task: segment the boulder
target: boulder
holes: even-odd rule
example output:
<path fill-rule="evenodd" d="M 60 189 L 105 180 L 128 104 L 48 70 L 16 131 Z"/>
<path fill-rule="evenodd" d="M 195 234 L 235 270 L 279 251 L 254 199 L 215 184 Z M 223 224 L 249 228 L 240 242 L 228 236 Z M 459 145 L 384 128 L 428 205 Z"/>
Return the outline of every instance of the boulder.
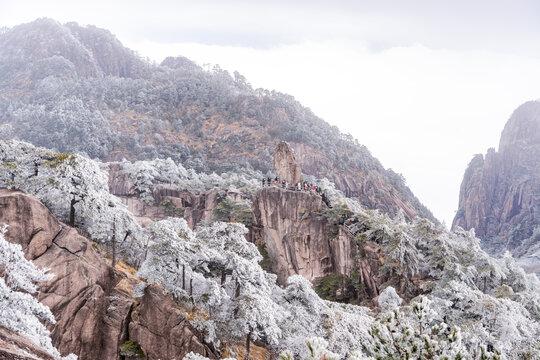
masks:
<path fill-rule="evenodd" d="M 278 176 L 280 181 L 285 180 L 289 184 L 293 185 L 301 182 L 301 171 L 299 166 L 297 163 L 295 155 L 292 149 L 287 143 L 282 141 L 276 147 L 273 154 L 274 158 L 274 167 Z"/>

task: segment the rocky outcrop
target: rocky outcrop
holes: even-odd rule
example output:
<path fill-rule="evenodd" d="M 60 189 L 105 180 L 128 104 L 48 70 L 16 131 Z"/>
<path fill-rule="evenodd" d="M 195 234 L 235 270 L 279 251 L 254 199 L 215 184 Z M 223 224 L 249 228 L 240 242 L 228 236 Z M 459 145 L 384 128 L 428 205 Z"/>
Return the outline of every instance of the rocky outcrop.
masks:
<path fill-rule="evenodd" d="M 218 201 L 217 194 L 217 190 L 211 190 L 202 192 L 198 194 L 194 194 L 187 191 L 178 189 L 175 185 L 157 185 L 154 191 L 154 197 L 156 204 L 161 204 L 165 200 L 170 200 L 173 209 L 182 209 L 179 213 L 171 215 L 181 215 L 187 222 L 189 227 L 193 229 L 196 225 L 202 221 L 210 221 L 212 218 L 212 211 L 217 205 Z"/>
<path fill-rule="evenodd" d="M 153 205 L 143 202 L 139 197 L 132 182 L 127 174 L 123 169 L 121 164 L 113 163 L 109 165 L 109 191 L 120 199 L 135 216 L 140 225 L 145 226 L 157 219 L 162 219 L 169 216 L 181 216 L 186 219 L 190 228 L 194 228 L 200 221 L 210 221 L 212 218 L 212 210 L 217 206 L 217 190 L 212 190 L 206 191 L 196 194 L 181 189 L 177 186 L 173 184 L 158 184 L 154 186 L 153 197 Z M 238 193 L 230 191 L 226 195 L 234 199 L 237 199 L 242 196 Z"/>
<path fill-rule="evenodd" d="M 0 223 L 10 224 L 5 236 L 8 241 L 21 244 L 28 259 L 33 260 L 37 266 L 49 268 L 56 277 L 40 286 L 39 300 L 50 308 L 58 323 L 50 327 L 53 343 L 62 354 L 75 353 L 81 360 L 120 359 L 119 348 L 128 339 L 138 342 L 149 359 L 163 359 L 180 358 L 189 351 L 199 352 L 210 357 L 215 357 L 187 324 L 179 307 L 161 291 L 149 289 L 140 300 L 133 298 L 127 278 L 110 267 L 87 239 L 79 235 L 76 230 L 56 220 L 45 207 L 34 198 L 21 192 L 2 189 L 0 193 Z M 158 310 L 161 316 L 155 315 Z"/>
<path fill-rule="evenodd" d="M 316 281 L 321 278 L 334 274 L 355 275 L 356 280 L 363 290 L 358 293 L 358 300 L 365 305 L 373 306 L 379 294 L 379 290 L 383 284 L 394 284 L 402 297 L 409 298 L 408 289 L 395 278 L 381 272 L 380 268 L 384 263 L 384 254 L 377 243 L 369 241 L 357 242 L 346 221 L 346 225 L 330 224 L 327 216 L 334 211 L 326 207 L 320 196 L 314 193 L 287 190 L 277 187 L 263 187 L 255 196 L 253 202 L 254 222 L 253 233 L 253 241 L 259 244 L 264 244 L 271 264 L 271 271 L 277 275 L 279 284 L 285 285 L 289 276 L 299 274 L 311 281 Z"/>
<path fill-rule="evenodd" d="M 129 338 L 138 343 L 144 351 L 146 356 L 151 359 L 182 359 L 185 355 L 191 351 L 201 354 L 213 355 L 211 349 L 202 343 L 199 337 L 195 334 L 194 330 L 186 326 L 185 312 L 180 309 L 170 296 L 167 297 L 163 296 L 163 289 L 156 287 L 150 287 L 146 289 L 145 294 L 141 301 L 131 314 L 131 321 L 129 324 Z"/>
<path fill-rule="evenodd" d="M 331 228 L 321 216 L 321 212 L 326 206 L 322 201 L 321 197 L 312 193 L 285 190 L 275 187 L 265 187 L 256 194 L 253 203 L 253 207 L 255 223 L 260 232 L 259 237 L 265 245 L 269 256 L 272 261 L 272 271 L 277 274 L 279 283 L 284 284 L 289 276 L 295 274 L 300 274 L 309 280 L 335 273 L 350 274 L 354 266 L 354 260 L 356 249 L 350 237 L 343 233 Z M 331 237 L 332 229 L 336 233 Z"/>
<path fill-rule="evenodd" d="M 296 161 L 295 153 L 287 143 L 282 141 L 278 144 L 274 150 L 273 156 L 274 160 L 274 167 L 278 176 L 281 181 L 285 181 L 289 184 L 294 185 L 301 182 L 301 171 Z"/>
<path fill-rule="evenodd" d="M 56 360 L 48 353 L 42 348 L 23 337 L 6 328 L 0 327 L 0 359 L 7 360 Z"/>
<path fill-rule="evenodd" d="M 453 227 L 459 226 L 465 229 L 474 228 L 477 236 L 481 238 L 487 250 L 499 254 L 508 249 L 513 251 L 515 256 L 524 256 L 530 247 L 534 246 L 540 239 L 534 239 L 534 229 L 540 226 L 540 101 L 523 103 L 512 115 L 501 135 L 498 152 L 491 148 L 485 156 L 476 155 L 470 163 L 465 173 L 460 191 L 459 208 L 453 223 Z"/>

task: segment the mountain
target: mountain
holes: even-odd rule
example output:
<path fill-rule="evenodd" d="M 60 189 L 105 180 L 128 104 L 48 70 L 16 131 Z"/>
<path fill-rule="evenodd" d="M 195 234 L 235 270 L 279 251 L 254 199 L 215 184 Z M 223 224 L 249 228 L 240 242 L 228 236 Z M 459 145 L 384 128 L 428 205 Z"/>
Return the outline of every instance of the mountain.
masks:
<path fill-rule="evenodd" d="M 43 280 L 36 298 L 49 308 L 57 321 L 49 323 L 50 339 L 61 354 L 75 353 L 80 359 L 183 358 L 187 360 L 228 357 L 242 359 L 250 347 L 255 359 L 295 358 L 382 359 L 446 357 L 452 359 L 532 359 L 540 356 L 540 280 L 517 266 L 512 257 L 492 258 L 480 248 L 480 241 L 471 230 L 451 232 L 420 217 L 406 223 L 403 213 L 393 218 L 379 211 L 369 210 L 337 190 L 328 180 L 320 181 L 325 197 L 314 190 L 287 188 L 273 184 L 262 186 L 260 179 L 236 173 L 212 174 L 197 173 L 169 160 L 100 163 L 79 155 L 56 153 L 21 142 L 0 140 L 0 186 L 10 188 L 0 190 L 0 221 L 10 226 L 0 234 L 0 267 L 18 251 L 18 259 L 31 259 L 36 266 L 50 268 L 54 277 Z M 16 314 L 32 312 L 27 302 L 13 302 L 17 292 L 6 289 L 0 276 L 0 325 L 40 345 L 26 334 L 33 317 Z M 11 261 L 5 267 L 8 275 L 19 270 Z M 74 227 L 57 220 L 70 219 L 74 210 Z M 129 209 L 137 210 L 146 219 L 136 219 Z M 0 329 L 0 338 L 13 336 Z M 191 350 L 201 355 L 183 356 Z M 293 174 L 297 166 L 285 166 Z M 144 220 L 146 227 L 139 226 L 136 220 Z M 121 199 L 109 193 L 111 188 Z"/>
<path fill-rule="evenodd" d="M 476 155 L 470 163 L 465 173 L 460 192 L 459 208 L 453 223 L 453 227 L 459 226 L 465 229 L 474 228 L 477 236 L 481 238 L 486 249 L 495 254 L 500 254 L 506 250 L 510 250 L 517 256 L 532 255 L 531 251 L 540 245 L 540 101 L 529 101 L 516 109 L 505 126 L 501 136 L 498 152 L 490 148 L 486 155 Z"/>
<path fill-rule="evenodd" d="M 451 231 L 416 214 L 430 216 L 395 173 L 388 171 L 363 147 L 311 113 L 288 95 L 252 88 L 240 74 L 232 76 L 217 67 L 208 72 L 185 58 L 168 58 L 159 66 L 143 60 L 104 30 L 42 19 L 0 33 L 0 135 L 11 140 L 0 140 L 0 225 L 0 261 L 0 355 L 36 357 L 45 351 L 55 358 L 74 359 L 169 359 L 202 360 L 210 358 L 261 359 L 386 359 L 411 358 L 488 359 L 531 359 L 540 357 L 540 280 L 517 265 L 512 257 L 492 258 L 482 248 L 473 231 Z M 294 185 L 301 173 L 315 188 L 260 182 L 273 172 Z M 12 138 L 17 137 L 43 145 L 45 149 Z M 26 340 L 35 344 L 25 354 Z"/>
<path fill-rule="evenodd" d="M 436 220 L 407 187 L 401 175 L 387 169 L 350 135 L 345 135 L 319 118 L 289 95 L 262 89 L 253 89 L 244 77 L 236 72 L 233 76 L 216 66 L 208 72 L 184 57 L 166 58 L 160 65 L 152 64 L 125 47 L 108 31 L 91 26 L 82 27 L 74 23 L 62 24 L 50 19 L 39 19 L 34 22 L 13 27 L 0 34 L 0 139 L 16 138 L 63 152 L 76 152 L 104 160 L 170 158 L 200 172 L 254 169 L 265 173 L 272 170 L 272 150 L 279 141 L 288 141 L 293 148 L 305 175 L 327 178 L 346 194 L 357 198 L 370 209 L 379 209 L 394 216 L 402 209 L 408 219 L 418 216 Z"/>

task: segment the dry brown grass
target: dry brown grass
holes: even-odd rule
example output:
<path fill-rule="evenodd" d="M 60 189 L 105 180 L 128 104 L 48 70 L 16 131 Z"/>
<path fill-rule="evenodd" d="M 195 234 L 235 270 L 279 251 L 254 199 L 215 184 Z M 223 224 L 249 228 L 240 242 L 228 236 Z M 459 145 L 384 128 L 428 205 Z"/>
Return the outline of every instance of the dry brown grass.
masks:
<path fill-rule="evenodd" d="M 225 349 L 222 354 L 222 358 L 230 357 L 239 360 L 243 360 L 245 355 L 245 343 L 225 343 Z M 258 346 L 252 343 L 251 342 L 250 349 L 250 359 L 255 360 L 271 360 L 271 353 L 266 348 Z"/>
<path fill-rule="evenodd" d="M 118 261 L 115 266 L 115 271 L 121 274 L 123 277 L 116 286 L 117 289 L 133 297 L 133 290 L 136 284 L 140 282 L 141 280 L 133 278 L 137 272 L 136 269 L 126 264 L 122 261 Z M 108 262 L 110 263 L 110 259 Z"/>
<path fill-rule="evenodd" d="M 133 296 L 133 294 L 134 286 L 136 282 L 132 280 L 126 279 L 128 278 L 124 278 L 116 285 L 116 289 L 125 293 L 131 296 Z"/>
<path fill-rule="evenodd" d="M 133 278 L 137 271 L 136 269 L 126 264 L 122 261 L 118 261 L 115 266 L 115 270 L 123 274 L 129 278 Z"/>

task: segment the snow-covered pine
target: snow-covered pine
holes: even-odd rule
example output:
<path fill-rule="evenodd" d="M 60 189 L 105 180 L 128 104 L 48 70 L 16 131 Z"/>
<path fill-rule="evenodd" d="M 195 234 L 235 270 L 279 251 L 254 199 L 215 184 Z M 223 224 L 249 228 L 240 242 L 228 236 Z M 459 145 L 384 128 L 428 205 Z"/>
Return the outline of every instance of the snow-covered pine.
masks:
<path fill-rule="evenodd" d="M 260 179 L 264 176 L 261 172 L 248 168 L 244 168 L 240 171 L 233 172 L 231 171 L 220 174 L 212 173 L 208 174 L 204 173 L 198 173 L 194 170 L 184 168 L 182 164 L 176 163 L 168 157 L 166 160 L 160 159 L 136 161 L 132 162 L 125 160 L 121 162 L 111 163 L 112 164 L 119 164 L 127 174 L 141 200 L 149 204 L 154 204 L 154 198 L 153 196 L 156 185 L 163 184 L 172 184 L 176 186 L 180 189 L 189 191 L 195 193 L 212 189 L 231 191 L 235 191 L 239 189 L 247 196 L 255 193 L 260 185 Z"/>
<path fill-rule="evenodd" d="M 50 209 L 53 214 L 62 221 L 69 222 L 73 206 L 74 214 L 74 224 L 86 232 L 93 241 L 104 243 L 110 243 L 114 229 L 118 238 L 127 240 L 117 244 L 119 252 L 132 263 L 136 263 L 143 252 L 143 232 L 133 216 L 118 198 L 109 193 L 107 172 L 102 170 L 99 163 L 79 155 L 54 153 L 46 149 L 35 147 L 27 143 L 13 140 L 5 141 L 0 139 L 0 184 L 9 188 L 18 189 L 35 196 Z"/>

